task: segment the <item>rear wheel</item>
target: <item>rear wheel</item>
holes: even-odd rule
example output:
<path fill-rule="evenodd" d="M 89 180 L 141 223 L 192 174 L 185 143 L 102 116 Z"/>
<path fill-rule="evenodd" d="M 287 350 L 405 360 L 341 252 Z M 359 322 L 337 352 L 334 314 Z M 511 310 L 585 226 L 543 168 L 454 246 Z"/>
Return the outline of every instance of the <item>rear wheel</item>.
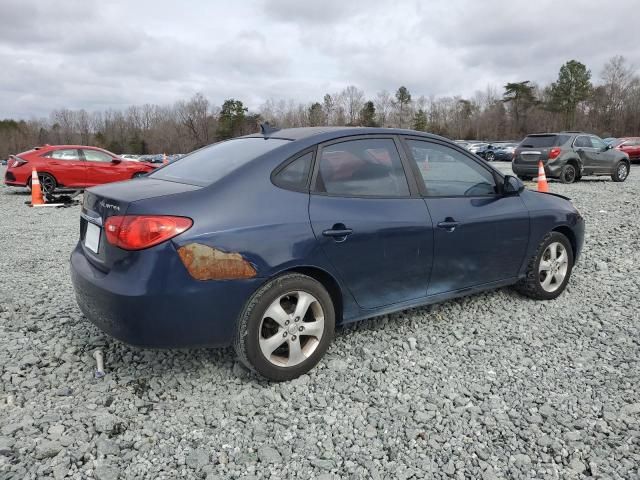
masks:
<path fill-rule="evenodd" d="M 142 172 L 137 172 L 133 174 L 132 178 L 140 178 L 146 175 L 146 173 Z"/>
<path fill-rule="evenodd" d="M 621 182 L 625 181 L 628 176 L 629 172 L 629 164 L 621 160 L 616 166 L 614 172 L 611 177 L 614 182 Z"/>
<path fill-rule="evenodd" d="M 258 290 L 248 302 L 239 320 L 234 347 L 239 359 L 247 366 L 268 379 L 278 381 L 290 380 L 307 372 L 317 364 L 328 347 L 333 337 L 335 324 L 335 315 L 332 300 L 325 288 L 317 281 L 307 276 L 299 274 L 286 274 L 272 280 Z"/>
<path fill-rule="evenodd" d="M 525 278 L 520 281 L 515 287 L 521 294 L 537 300 L 550 300 L 556 298 L 564 291 L 571 275 L 574 260 L 572 247 L 567 237 L 558 232 L 549 232 L 540 243 L 536 255 L 529 261 Z"/>
<path fill-rule="evenodd" d="M 41 190 L 43 194 L 51 194 L 56 190 L 57 186 L 57 182 L 55 178 L 51 175 L 46 173 L 38 173 L 38 177 L 40 184 Z M 29 190 L 31 190 L 31 179 L 29 179 L 28 186 Z"/>
<path fill-rule="evenodd" d="M 569 184 L 575 182 L 577 178 L 577 170 L 575 166 L 571 164 L 566 164 L 561 170 L 559 178 L 562 183 Z"/>
<path fill-rule="evenodd" d="M 531 181 L 533 177 L 520 175 L 517 175 L 518 178 L 522 181 Z"/>

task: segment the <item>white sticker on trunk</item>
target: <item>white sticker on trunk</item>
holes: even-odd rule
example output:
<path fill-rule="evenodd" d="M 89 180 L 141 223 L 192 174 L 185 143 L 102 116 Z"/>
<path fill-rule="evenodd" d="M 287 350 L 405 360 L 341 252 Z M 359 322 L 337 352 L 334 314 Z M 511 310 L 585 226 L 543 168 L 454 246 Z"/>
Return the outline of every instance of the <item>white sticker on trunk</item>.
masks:
<path fill-rule="evenodd" d="M 98 253 L 101 231 L 100 227 L 92 223 L 88 222 L 84 241 L 85 247 L 94 252 L 94 253 Z"/>

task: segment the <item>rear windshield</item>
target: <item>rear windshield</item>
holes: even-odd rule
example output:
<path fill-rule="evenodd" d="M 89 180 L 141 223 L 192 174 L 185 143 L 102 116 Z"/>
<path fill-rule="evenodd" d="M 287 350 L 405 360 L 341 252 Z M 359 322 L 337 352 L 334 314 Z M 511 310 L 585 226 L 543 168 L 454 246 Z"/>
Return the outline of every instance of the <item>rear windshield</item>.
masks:
<path fill-rule="evenodd" d="M 521 142 L 520 146 L 524 148 L 543 148 L 548 147 L 559 146 L 567 142 L 570 137 L 566 135 L 536 135 L 534 136 L 528 136 Z"/>
<path fill-rule="evenodd" d="M 201 186 L 206 186 L 215 182 L 259 156 L 289 142 L 291 140 L 255 138 L 238 138 L 214 144 L 196 151 L 152 173 L 150 177 L 158 179 Z"/>

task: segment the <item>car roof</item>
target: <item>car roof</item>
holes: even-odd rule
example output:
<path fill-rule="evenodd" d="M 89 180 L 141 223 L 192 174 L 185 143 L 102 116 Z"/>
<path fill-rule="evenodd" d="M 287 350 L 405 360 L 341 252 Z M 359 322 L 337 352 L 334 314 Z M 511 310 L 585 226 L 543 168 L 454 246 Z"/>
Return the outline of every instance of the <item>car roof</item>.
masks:
<path fill-rule="evenodd" d="M 398 134 L 418 136 L 435 139 L 445 140 L 452 143 L 449 139 L 424 132 L 405 129 L 373 127 L 342 127 L 322 126 L 320 127 L 309 127 L 287 128 L 272 131 L 266 134 L 258 133 L 247 135 L 240 138 L 268 138 L 292 140 L 296 140 L 309 139 L 313 137 L 323 137 L 318 141 L 324 141 L 345 136 L 356 135 L 381 135 Z"/>

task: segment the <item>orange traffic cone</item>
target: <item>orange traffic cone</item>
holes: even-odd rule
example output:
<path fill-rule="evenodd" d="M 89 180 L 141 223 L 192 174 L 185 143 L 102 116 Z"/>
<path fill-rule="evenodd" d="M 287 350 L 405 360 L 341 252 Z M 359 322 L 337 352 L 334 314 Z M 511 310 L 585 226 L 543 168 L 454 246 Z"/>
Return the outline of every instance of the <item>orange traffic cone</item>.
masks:
<path fill-rule="evenodd" d="M 34 167 L 32 171 L 31 192 L 31 198 L 32 196 L 31 202 L 32 206 L 43 205 L 44 201 L 39 180 L 36 169 Z"/>
<path fill-rule="evenodd" d="M 544 168 L 542 161 L 539 161 L 538 167 L 537 190 L 541 192 L 549 192 L 548 182 L 547 181 Z"/>
<path fill-rule="evenodd" d="M 163 153 L 163 165 L 164 165 L 168 164 L 168 160 L 166 154 L 167 153 Z"/>

